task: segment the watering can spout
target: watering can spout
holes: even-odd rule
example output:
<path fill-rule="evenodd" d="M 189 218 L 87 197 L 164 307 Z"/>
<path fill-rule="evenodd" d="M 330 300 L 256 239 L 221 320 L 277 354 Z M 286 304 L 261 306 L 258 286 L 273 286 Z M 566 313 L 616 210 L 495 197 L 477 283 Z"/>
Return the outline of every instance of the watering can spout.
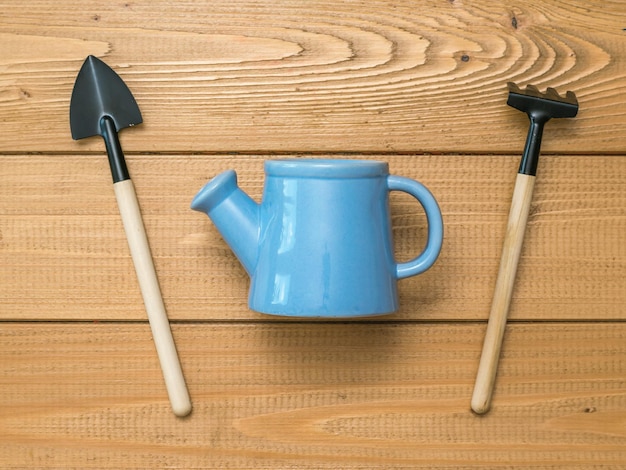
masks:
<path fill-rule="evenodd" d="M 236 173 L 231 169 L 218 175 L 206 184 L 193 199 L 190 207 L 194 210 L 206 213 L 213 222 L 250 276 L 254 270 L 257 259 L 259 236 L 259 219 L 260 206 L 238 187 Z"/>

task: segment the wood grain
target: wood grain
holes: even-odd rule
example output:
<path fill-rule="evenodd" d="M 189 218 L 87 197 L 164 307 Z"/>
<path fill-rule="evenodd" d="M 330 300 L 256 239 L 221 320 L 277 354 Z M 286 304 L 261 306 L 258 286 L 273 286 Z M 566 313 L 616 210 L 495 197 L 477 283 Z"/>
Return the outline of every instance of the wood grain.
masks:
<path fill-rule="evenodd" d="M 122 2 L 28 0 L 23 2 L 0 1 L 0 388 L 0 469 L 310 468 L 469 468 L 622 469 L 626 461 L 626 238 L 626 60 L 624 52 L 626 5 L 623 1 L 351 0 L 215 0 L 209 1 L 133 0 Z M 189 210 L 190 199 L 209 178 L 228 168 L 237 170 L 242 187 L 258 200 L 262 194 L 264 159 L 299 155 L 387 160 L 393 173 L 417 179 L 433 191 L 444 213 L 445 239 L 441 257 L 429 272 L 401 282 L 399 313 L 365 322 L 283 322 L 247 310 L 247 276 L 206 216 Z M 139 102 L 145 123 L 120 133 L 136 188 L 161 287 L 195 409 L 186 420 L 172 415 L 114 196 L 101 138 L 71 141 L 68 106 L 76 74 L 88 53 L 100 57 L 122 76 Z M 525 116 L 506 106 L 507 81 L 575 91 L 581 106 L 577 119 L 548 123 L 506 331 L 491 413 L 481 417 L 470 413 L 470 398 L 483 341 L 517 169 L 528 124 Z M 425 223 L 411 198 L 395 193 L 391 200 L 396 256 L 407 260 L 425 240 Z"/>
<path fill-rule="evenodd" d="M 288 0 L 254 2 L 225 0 L 207 2 L 135 1 L 128 2 L 70 1 L 34 1 L 0 3 L 0 24 L 0 120 L 3 124 L 0 152 L 68 152 L 100 150 L 98 139 L 76 143 L 69 138 L 68 109 L 72 83 L 86 55 L 95 54 L 117 70 L 136 96 L 146 124 L 121 134 L 125 151 L 174 152 L 302 152 L 514 152 L 521 147 L 526 129 L 524 117 L 506 107 L 506 81 L 576 91 L 582 108 L 574 122 L 554 122 L 548 126 L 543 152 L 574 153 L 623 152 L 626 129 L 626 70 L 623 53 L 625 2 L 608 0 L 595 7 L 586 0 L 474 2 L 428 0 L 307 2 Z"/>
<path fill-rule="evenodd" d="M 176 325 L 174 329 L 194 403 L 194 413 L 185 421 L 172 416 L 147 324 L 10 324 L 0 328 L 0 384 L 3 396 L 0 419 L 0 467 L 9 468 L 466 468 L 477 466 L 504 468 L 520 465 L 526 468 L 618 468 L 626 459 L 626 386 L 626 324 L 574 324 L 512 325 L 508 334 L 494 408 L 489 416 L 479 417 L 469 411 L 469 399 L 484 326 L 471 324 L 289 324 L 261 325 L 252 323 Z"/>
<path fill-rule="evenodd" d="M 145 314 L 104 156 L 18 156 L 0 158 L 0 173 L 6 175 L 0 190 L 0 295 L 0 319 L 61 320 L 76 319 L 145 320 Z M 626 157 L 581 156 L 547 156 L 541 162 L 509 318 L 516 320 L 551 319 L 623 319 L 626 303 L 626 244 Z M 262 156 L 211 156 L 150 155 L 129 157 L 129 166 L 137 191 L 169 319 L 187 320 L 268 319 L 247 309 L 248 277 L 207 217 L 188 209 L 192 197 L 211 176 L 230 168 L 237 170 L 241 186 L 259 201 L 264 178 Z M 467 156 L 383 155 L 393 173 L 417 179 L 429 187 L 441 205 L 445 230 L 444 246 L 438 262 L 425 274 L 399 282 L 401 311 L 391 318 L 399 320 L 486 320 L 492 298 L 519 156 Z M 425 241 L 425 220 L 410 197 L 392 193 L 392 209 L 397 259 L 409 259 Z"/>

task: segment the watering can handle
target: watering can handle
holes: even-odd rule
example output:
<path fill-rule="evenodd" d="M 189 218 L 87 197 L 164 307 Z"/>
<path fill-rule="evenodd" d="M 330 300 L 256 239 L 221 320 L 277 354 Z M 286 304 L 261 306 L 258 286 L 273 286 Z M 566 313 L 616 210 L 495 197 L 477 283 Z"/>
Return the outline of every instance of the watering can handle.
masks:
<path fill-rule="evenodd" d="M 440 209 L 432 193 L 422 184 L 414 180 L 399 176 L 391 175 L 387 177 L 387 186 L 390 191 L 401 191 L 407 193 L 415 198 L 422 206 L 425 212 L 428 224 L 428 237 L 426 245 L 421 254 L 409 261 L 396 264 L 396 275 L 397 279 L 401 279 L 419 274 L 430 268 L 436 260 L 441 250 L 443 239 L 443 222 Z"/>

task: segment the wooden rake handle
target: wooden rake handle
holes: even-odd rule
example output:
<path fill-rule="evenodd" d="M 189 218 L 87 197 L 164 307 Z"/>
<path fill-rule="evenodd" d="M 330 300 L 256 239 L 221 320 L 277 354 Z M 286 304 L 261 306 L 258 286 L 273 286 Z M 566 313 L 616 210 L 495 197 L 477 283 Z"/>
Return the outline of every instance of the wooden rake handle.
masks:
<path fill-rule="evenodd" d="M 166 387 L 174 414 L 181 417 L 188 415 L 191 411 L 192 406 L 173 338 L 158 282 L 136 194 L 132 180 L 128 179 L 114 183 L 115 193 L 140 287 L 152 332 Z"/>
<path fill-rule="evenodd" d="M 535 180 L 535 176 L 522 173 L 518 173 L 515 185 L 497 279 L 487 328 L 471 403 L 472 410 L 478 414 L 484 414 L 489 410 L 508 313 L 519 259 L 528 218 Z"/>

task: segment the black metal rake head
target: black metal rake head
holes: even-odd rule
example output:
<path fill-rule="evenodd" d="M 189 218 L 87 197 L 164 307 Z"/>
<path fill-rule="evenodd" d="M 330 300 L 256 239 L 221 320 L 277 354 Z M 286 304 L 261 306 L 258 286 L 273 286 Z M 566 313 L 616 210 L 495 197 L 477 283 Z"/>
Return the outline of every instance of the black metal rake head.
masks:
<path fill-rule="evenodd" d="M 578 111 L 578 102 L 574 93 L 569 90 L 563 98 L 554 88 L 547 88 L 546 93 L 541 93 L 534 85 L 528 85 L 523 92 L 515 83 L 508 82 L 509 95 L 507 103 L 508 105 L 524 112 L 528 115 L 530 122 L 525 148 L 520 166 L 519 173 L 530 175 L 536 175 L 544 124 L 552 118 L 570 118 L 576 116 Z"/>
<path fill-rule="evenodd" d="M 575 117 L 578 111 L 578 101 L 573 91 L 566 91 L 565 97 L 563 97 L 553 88 L 548 87 L 545 93 L 541 93 L 536 86 L 528 85 L 523 92 L 514 82 L 508 82 L 509 95 L 507 104 L 532 116 L 543 117 L 546 121 L 551 118 L 566 118 Z"/>

